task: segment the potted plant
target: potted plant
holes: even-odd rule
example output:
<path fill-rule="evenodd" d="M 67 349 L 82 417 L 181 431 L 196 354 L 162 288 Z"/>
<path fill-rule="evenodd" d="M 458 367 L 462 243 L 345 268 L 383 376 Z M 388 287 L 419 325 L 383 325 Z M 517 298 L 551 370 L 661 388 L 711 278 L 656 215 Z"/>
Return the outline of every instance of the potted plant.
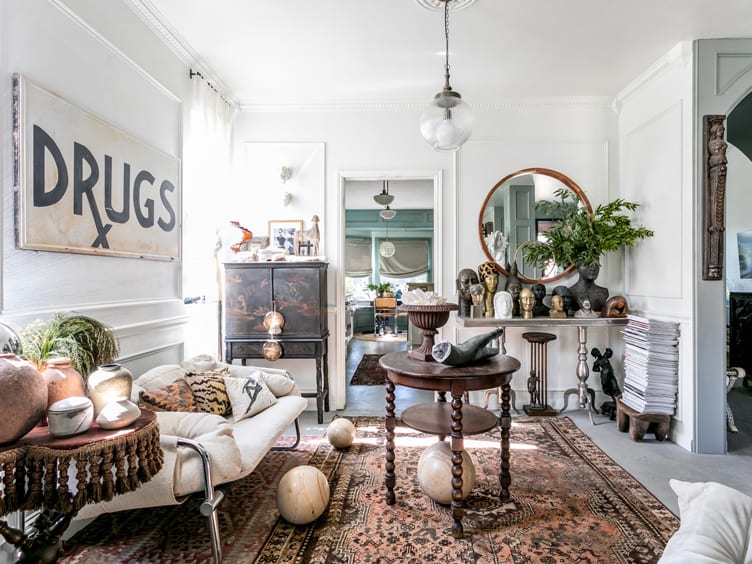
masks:
<path fill-rule="evenodd" d="M 383 297 L 386 295 L 391 293 L 392 286 L 390 282 L 385 282 L 377 284 L 370 283 L 367 287 L 368 289 L 376 292 L 378 297 Z"/>
<path fill-rule="evenodd" d="M 80 373 L 84 379 L 100 365 L 112 363 L 119 353 L 119 343 L 111 327 L 90 317 L 76 313 L 66 312 L 56 314 L 46 320 L 37 319 L 22 329 L 19 336 L 21 343 L 21 355 L 41 371 L 45 369 L 47 360 L 56 357 L 68 357 L 74 369 Z"/>
<path fill-rule="evenodd" d="M 536 205 L 537 214 L 552 218 L 555 224 L 546 234 L 546 241 L 532 241 L 526 245 L 526 260 L 542 268 L 552 261 L 562 265 L 576 264 L 581 279 L 570 289 L 574 297 L 579 299 L 581 295 L 589 293 L 594 311 L 599 311 L 605 298 L 596 294 L 608 294 L 607 290 L 594 285 L 594 281 L 599 272 L 601 258 L 604 253 L 633 245 L 639 240 L 653 236 L 653 231 L 639 225 L 634 225 L 629 213 L 635 211 L 640 205 L 620 198 L 598 206 L 591 215 L 572 191 L 559 189 L 554 192 L 555 199 L 539 201 Z"/>

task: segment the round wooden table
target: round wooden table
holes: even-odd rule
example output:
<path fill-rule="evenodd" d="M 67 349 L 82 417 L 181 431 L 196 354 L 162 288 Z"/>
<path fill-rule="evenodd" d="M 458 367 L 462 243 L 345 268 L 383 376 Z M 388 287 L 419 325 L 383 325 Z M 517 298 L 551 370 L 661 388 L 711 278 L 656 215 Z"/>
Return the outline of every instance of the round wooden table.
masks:
<path fill-rule="evenodd" d="M 510 500 L 509 488 L 511 481 L 509 457 L 509 440 L 511 424 L 510 405 L 510 383 L 513 375 L 520 367 L 520 362 L 514 357 L 499 355 L 466 366 L 454 367 L 434 362 L 417 360 L 409 357 L 407 352 L 394 352 L 381 357 L 380 364 L 387 372 L 386 391 L 386 462 L 385 467 L 386 501 L 390 506 L 396 502 L 395 488 L 395 385 L 438 392 L 440 401 L 408 407 L 401 414 L 402 421 L 412 428 L 427 433 L 451 437 L 452 461 L 452 535 L 456 538 L 463 538 L 462 519 L 464 515 L 464 502 L 462 498 L 462 453 L 464 449 L 464 435 L 482 433 L 499 425 L 501 433 L 500 480 L 500 501 L 505 502 Z M 501 414 L 499 418 L 486 409 L 476 406 L 462 404 L 465 392 L 490 388 L 501 388 Z M 446 392 L 452 395 L 451 405 L 446 400 Z"/>

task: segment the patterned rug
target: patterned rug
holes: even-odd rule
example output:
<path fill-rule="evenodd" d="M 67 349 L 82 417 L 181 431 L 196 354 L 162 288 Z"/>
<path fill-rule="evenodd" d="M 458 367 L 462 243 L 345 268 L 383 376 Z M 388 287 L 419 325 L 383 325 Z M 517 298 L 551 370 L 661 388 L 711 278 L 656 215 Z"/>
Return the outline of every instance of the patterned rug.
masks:
<path fill-rule="evenodd" d="M 386 381 L 386 372 L 379 364 L 379 359 L 384 355 L 378 354 L 364 354 L 350 381 L 350 385 L 384 385 Z"/>
<path fill-rule="evenodd" d="M 678 519 L 638 482 L 603 453 L 567 418 L 514 420 L 511 438 L 512 503 L 500 505 L 498 501 L 498 433 L 466 437 L 465 443 L 472 456 L 477 474 L 477 485 L 468 498 L 463 540 L 452 539 L 450 508 L 435 503 L 424 495 L 415 477 L 420 451 L 437 439 L 398 426 L 396 444 L 397 504 L 389 507 L 384 503 L 384 439 L 383 418 L 353 418 L 358 432 L 355 445 L 343 451 L 334 449 L 323 439 L 306 438 L 297 453 L 271 452 L 251 475 L 235 484 L 220 507 L 224 563 L 408 563 L 431 562 L 474 563 L 648 563 L 657 561 L 669 537 L 678 527 Z M 211 553 L 205 518 L 200 517 L 194 501 L 188 507 L 139 510 L 99 518 L 67 543 L 65 563 L 138 562 L 176 563 L 209 561 Z M 289 467 L 309 461 L 329 478 L 331 494 L 328 510 L 312 525 L 293 526 L 278 518 L 274 500 L 277 481 Z"/>

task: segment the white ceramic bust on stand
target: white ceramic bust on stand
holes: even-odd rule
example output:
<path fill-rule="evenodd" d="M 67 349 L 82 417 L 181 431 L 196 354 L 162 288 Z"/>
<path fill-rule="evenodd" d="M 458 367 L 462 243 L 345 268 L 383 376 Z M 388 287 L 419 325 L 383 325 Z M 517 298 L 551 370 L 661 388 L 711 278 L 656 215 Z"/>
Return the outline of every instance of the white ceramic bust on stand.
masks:
<path fill-rule="evenodd" d="M 513 298 L 510 292 L 504 291 L 498 291 L 494 298 L 494 305 L 495 317 L 498 319 L 512 319 L 513 303 Z"/>

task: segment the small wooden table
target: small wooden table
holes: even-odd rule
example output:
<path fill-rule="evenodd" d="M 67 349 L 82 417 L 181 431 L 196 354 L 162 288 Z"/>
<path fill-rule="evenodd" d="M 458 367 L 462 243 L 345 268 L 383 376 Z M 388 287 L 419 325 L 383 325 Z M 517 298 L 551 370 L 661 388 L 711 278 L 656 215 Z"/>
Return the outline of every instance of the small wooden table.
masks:
<path fill-rule="evenodd" d="M 464 434 L 475 434 L 485 432 L 500 424 L 501 440 L 500 473 L 500 501 L 505 502 L 510 500 L 509 488 L 511 481 L 509 457 L 510 447 L 509 441 L 511 424 L 510 405 L 510 383 L 513 375 L 520 367 L 520 362 L 511 356 L 499 355 L 464 367 L 453 367 L 434 362 L 412 359 L 404 352 L 394 352 L 381 357 L 380 364 L 387 372 L 386 393 L 386 462 L 385 466 L 386 502 L 391 506 L 396 502 L 395 487 L 395 384 L 417 389 L 439 392 L 439 401 L 408 407 L 402 413 L 401 418 L 404 423 L 414 429 L 442 437 L 451 435 L 452 463 L 452 534 L 454 538 L 463 538 L 464 502 L 462 498 L 462 453 L 464 449 Z M 501 414 L 499 418 L 486 409 L 471 405 L 463 406 L 463 398 L 466 391 L 489 389 L 498 386 L 501 390 Z M 451 405 L 446 400 L 446 392 L 452 395 Z"/>
<path fill-rule="evenodd" d="M 86 433 L 64 438 L 53 438 L 46 427 L 36 427 L 15 443 L 0 446 L 0 466 L 2 470 L 4 487 L 0 493 L 0 516 L 19 510 L 42 509 L 34 525 L 34 531 L 28 535 L 9 527 L 0 519 L 0 534 L 22 550 L 20 562 L 53 562 L 57 560 L 61 536 L 79 509 L 85 504 L 111 500 L 114 496 L 135 490 L 142 483 L 149 481 L 161 469 L 163 461 L 158 424 L 154 413 L 143 409 L 140 417 L 128 427 L 114 430 L 101 429 L 95 422 Z M 75 477 L 76 492 L 70 491 L 69 483 Z"/>

